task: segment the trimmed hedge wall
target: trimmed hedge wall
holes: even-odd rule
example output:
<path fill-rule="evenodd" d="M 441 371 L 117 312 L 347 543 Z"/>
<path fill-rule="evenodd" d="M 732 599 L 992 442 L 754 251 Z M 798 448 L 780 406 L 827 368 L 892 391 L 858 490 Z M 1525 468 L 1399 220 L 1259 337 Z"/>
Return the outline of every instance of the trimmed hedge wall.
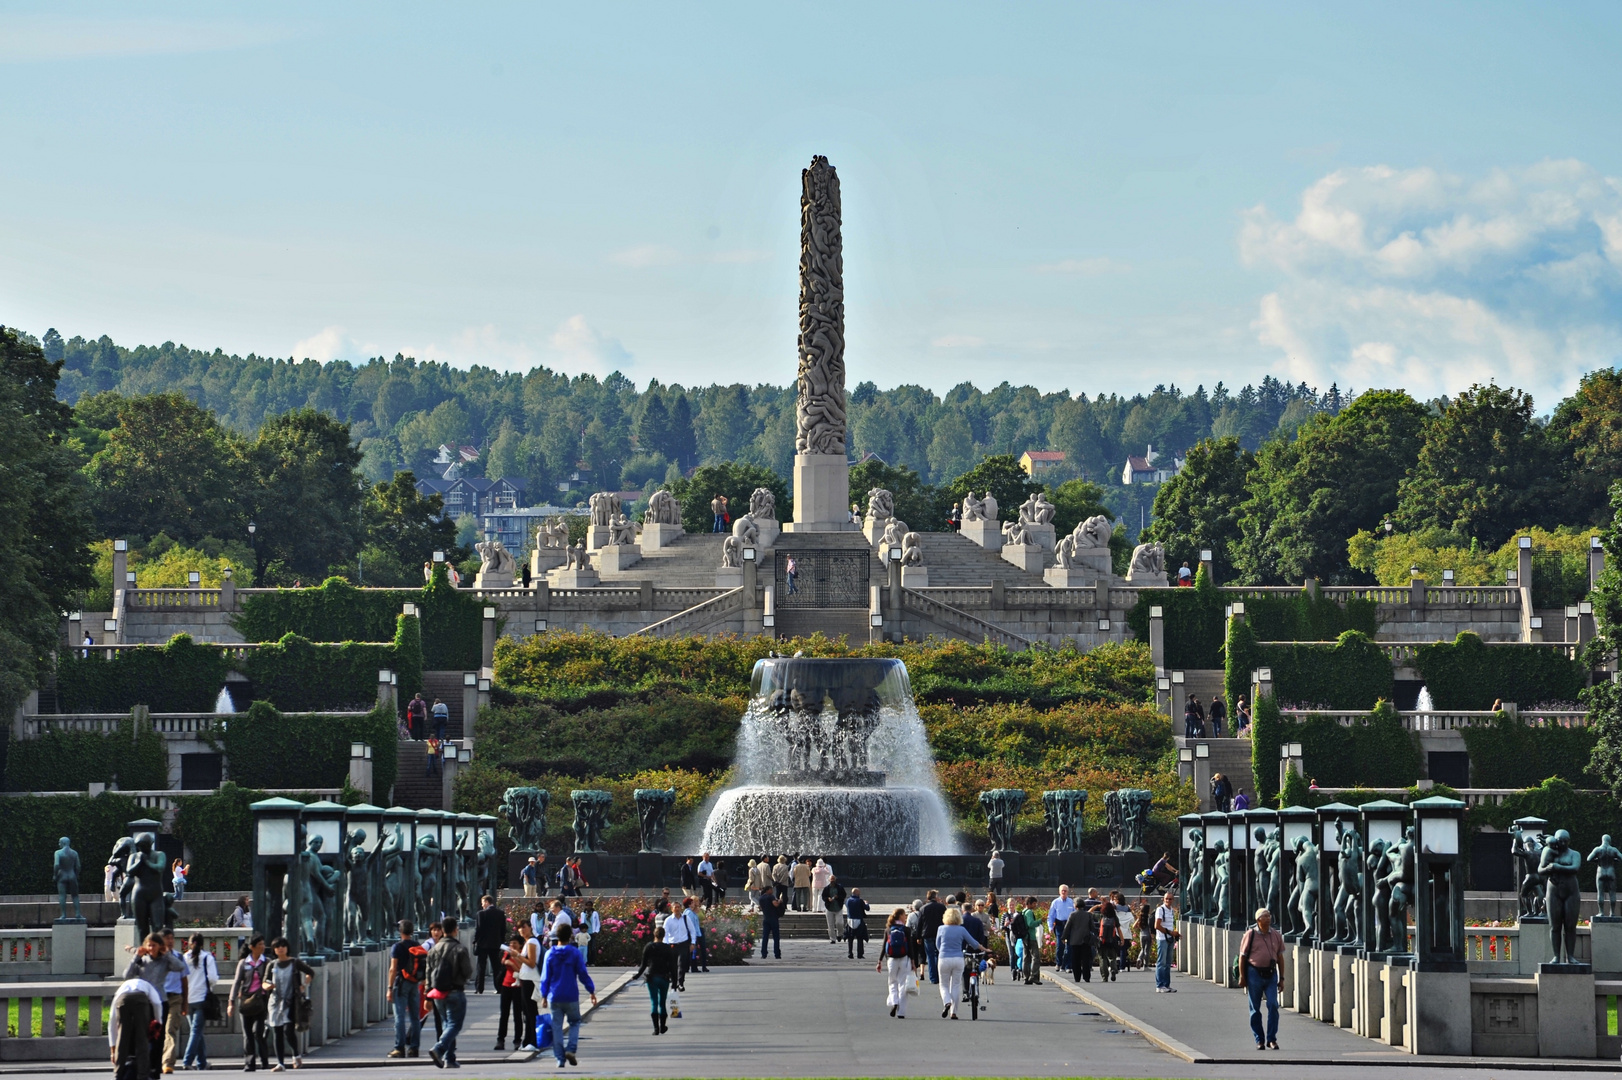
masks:
<path fill-rule="evenodd" d="M 137 727 L 132 717 L 125 717 L 114 734 L 50 730 L 38 739 L 8 741 L 5 765 L 5 789 L 9 791 L 84 791 L 90 783 L 116 784 L 125 790 L 162 790 L 168 788 L 168 760 L 165 740 L 146 722 Z M 17 800 L 8 800 L 3 805 L 9 809 Z"/>
<path fill-rule="evenodd" d="M 1497 701 L 1510 701 L 1526 707 L 1538 704 L 1577 702 L 1587 682 L 1587 673 L 1581 663 L 1567 658 L 1560 649 L 1523 646 L 1488 646 L 1475 632 L 1461 631 L 1452 644 L 1438 643 L 1417 650 L 1416 663 L 1438 709 L 1459 710 L 1488 710 Z"/>
<path fill-rule="evenodd" d="M 1356 630 L 1373 639 L 1378 632 L 1377 602 L 1365 599 L 1350 599 L 1344 605 L 1321 593 L 1315 598 L 1304 589 L 1292 596 L 1267 595 L 1248 598 L 1244 601 L 1246 618 L 1260 641 L 1306 641 L 1323 642 L 1336 640 L 1347 630 Z"/>
<path fill-rule="evenodd" d="M 283 716 L 270 702 L 256 701 L 247 712 L 231 718 L 213 741 L 227 757 L 227 767 L 233 782 L 249 788 L 306 788 L 341 787 L 347 781 L 351 742 L 366 742 L 373 747 L 373 782 L 379 798 L 384 798 L 395 781 L 397 766 L 397 717 L 385 706 L 360 716 L 315 715 L 295 717 Z"/>
<path fill-rule="evenodd" d="M 1381 700 L 1391 700 L 1395 680 L 1391 663 L 1383 651 L 1361 631 L 1347 630 L 1334 644 L 1317 642 L 1259 645 L 1250 624 L 1235 622 L 1230 629 L 1225 683 L 1230 693 L 1240 697 L 1248 692 L 1251 672 L 1259 667 L 1271 667 L 1273 692 L 1282 704 L 1338 710 L 1370 710 Z"/>
<path fill-rule="evenodd" d="M 1490 826 L 1504 831 L 1517 818 L 1530 815 L 1547 819 L 1551 831 L 1562 827 L 1571 833 L 1573 848 L 1586 857 L 1607 833 L 1614 841 L 1622 838 L 1622 804 L 1605 793 L 1579 790 L 1563 779 L 1549 777 L 1537 786 L 1511 796 L 1497 806 L 1471 806 L 1466 819 L 1468 828 Z M 1584 873 L 1585 885 L 1592 885 L 1592 878 L 1585 863 Z"/>
<path fill-rule="evenodd" d="M 1189 669 L 1217 669 L 1223 667 L 1224 594 L 1212 584 L 1202 564 L 1193 587 L 1146 590 L 1140 592 L 1136 603 L 1128 614 L 1127 621 L 1139 642 L 1149 642 L 1150 607 L 1162 606 L 1166 661 L 1168 668 Z"/>
<path fill-rule="evenodd" d="M 365 710 L 375 705 L 378 693 L 378 672 L 382 669 L 396 670 L 396 652 L 394 644 L 377 644 L 348 641 L 336 644 L 316 644 L 295 634 L 287 634 L 279 641 L 250 651 L 243 666 L 257 696 L 283 711 L 302 712 L 330 709 Z"/>
<path fill-rule="evenodd" d="M 1252 774 L 1256 790 L 1256 807 L 1270 805 L 1278 794 L 1279 748 L 1282 742 L 1283 720 L 1275 697 L 1261 698 L 1255 705 L 1252 718 Z"/>
<path fill-rule="evenodd" d="M 398 685 L 398 700 L 407 701 L 423 688 L 423 663 L 421 625 L 419 618 L 402 614 L 396 617 L 396 626 L 393 642 L 393 656 Z"/>
<path fill-rule="evenodd" d="M 476 598 L 451 586 L 444 564 L 438 564 L 432 580 L 421 590 L 363 590 L 338 577 L 329 578 L 317 589 L 287 589 L 247 597 L 233 622 L 248 642 L 278 641 L 290 633 L 318 642 L 393 642 L 398 632 L 397 621 L 406 602 L 418 604 L 423 670 L 477 670 L 482 656 L 482 606 Z"/>
<path fill-rule="evenodd" d="M 1404 728 L 1402 718 L 1389 701 L 1383 701 L 1356 725 L 1345 726 L 1326 716 L 1312 716 L 1281 724 L 1280 741 L 1302 743 L 1306 770 L 1303 780 L 1315 780 L 1320 787 L 1408 787 L 1417 784 L 1424 767 L 1416 739 Z M 1274 773 L 1277 768 L 1275 751 Z"/>
<path fill-rule="evenodd" d="M 55 887 L 52 881 L 52 855 L 61 836 L 68 836 L 81 859 L 80 881 L 81 899 L 100 896 L 103 865 L 117 840 L 128 835 L 127 822 L 148 816 L 131 796 L 107 792 L 92 798 L 87 795 L 6 798 L 5 803 L 5 827 L 0 830 L 0 894 L 47 894 L 54 897 Z"/>
<path fill-rule="evenodd" d="M 159 648 L 119 650 L 108 660 L 106 652 L 92 651 L 87 659 L 76 649 L 59 654 L 57 664 L 57 692 L 60 711 L 68 713 L 116 713 L 128 711 L 135 704 L 145 704 L 152 712 L 211 712 L 234 660 L 220 647 L 196 643 L 188 634 L 181 633 Z"/>
<path fill-rule="evenodd" d="M 1603 779 L 1589 773 L 1589 765 L 1599 734 L 1594 727 L 1532 727 L 1501 713 L 1492 724 L 1466 728 L 1463 733 L 1471 764 L 1473 786 L 1491 788 L 1530 788 L 1550 778 L 1557 778 L 1585 788 L 1604 787 Z"/>

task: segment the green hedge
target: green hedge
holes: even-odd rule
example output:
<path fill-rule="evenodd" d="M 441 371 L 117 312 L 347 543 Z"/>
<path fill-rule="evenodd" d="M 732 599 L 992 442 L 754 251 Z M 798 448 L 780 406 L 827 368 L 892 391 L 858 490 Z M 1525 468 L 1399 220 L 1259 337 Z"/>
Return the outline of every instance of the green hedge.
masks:
<path fill-rule="evenodd" d="M 1137 602 L 1128 614 L 1128 624 L 1139 641 L 1149 642 L 1150 607 L 1162 606 L 1166 667 L 1181 669 L 1217 669 L 1223 667 L 1224 593 L 1212 585 L 1202 565 L 1193 588 L 1152 589 L 1140 591 Z"/>
<path fill-rule="evenodd" d="M 1249 623 L 1234 623 L 1230 628 L 1225 685 L 1231 694 L 1245 695 L 1248 691 L 1251 672 L 1260 667 L 1271 667 L 1273 692 L 1282 704 L 1338 710 L 1370 710 L 1380 701 L 1392 699 L 1394 680 L 1393 669 L 1385 653 L 1361 631 L 1346 630 L 1334 644 L 1317 642 L 1259 644 Z"/>
<path fill-rule="evenodd" d="M 1315 598 L 1304 589 L 1292 596 L 1266 595 L 1245 598 L 1245 616 L 1258 639 L 1264 641 L 1334 641 L 1347 630 L 1356 630 L 1373 639 L 1378 632 L 1377 602 L 1365 599 L 1350 599 L 1343 604 L 1321 593 Z"/>
<path fill-rule="evenodd" d="M 1529 815 L 1543 818 L 1549 822 L 1549 831 L 1564 828 L 1571 834 L 1573 847 L 1586 857 L 1605 834 L 1610 834 L 1614 842 L 1622 838 L 1622 805 L 1607 793 L 1582 791 L 1561 778 L 1548 778 L 1536 787 L 1516 793 L 1497 806 L 1476 806 L 1471 808 L 1466 819 L 1470 828 L 1489 826 L 1505 831 L 1515 819 Z M 1593 884 L 1585 865 L 1585 886 Z"/>
<path fill-rule="evenodd" d="M 278 709 L 291 712 L 368 709 L 377 702 L 379 670 L 395 670 L 397 661 L 395 645 L 352 642 L 319 645 L 290 633 L 277 642 L 265 644 L 249 652 L 243 667 L 252 684 L 255 696 L 273 704 Z"/>
<path fill-rule="evenodd" d="M 419 618 L 402 614 L 397 617 L 394 638 L 394 670 L 397 676 L 399 701 L 407 701 L 423 688 L 423 663 L 421 625 Z"/>
<path fill-rule="evenodd" d="M 384 706 L 360 716 L 284 716 L 269 702 L 256 700 L 246 713 L 232 717 L 213 741 L 226 756 L 229 775 L 239 785 L 256 788 L 308 788 L 341 787 L 347 781 L 351 742 L 365 742 L 373 746 L 373 782 L 379 798 L 386 797 L 396 777 L 397 719 L 392 710 Z"/>
<path fill-rule="evenodd" d="M 1598 735 L 1594 727 L 1533 727 L 1501 713 L 1491 724 L 1464 728 L 1464 740 L 1470 756 L 1473 786 L 1491 788 L 1530 788 L 1550 778 L 1557 778 L 1585 788 L 1604 787 L 1602 779 L 1589 773 L 1589 766 Z"/>
<path fill-rule="evenodd" d="M 1587 682 L 1587 674 L 1581 663 L 1567 658 L 1559 647 L 1488 646 L 1476 633 L 1463 630 L 1451 644 L 1439 643 L 1417 649 L 1416 664 L 1438 709 L 1459 710 L 1487 710 L 1497 701 L 1515 702 L 1522 705 L 1577 702 Z"/>
<path fill-rule="evenodd" d="M 1252 721 L 1252 773 L 1257 795 L 1255 806 L 1270 805 L 1278 794 L 1278 765 L 1284 724 L 1275 697 L 1262 697 L 1254 706 Z"/>
<path fill-rule="evenodd" d="M 57 663 L 57 692 L 60 711 L 71 713 L 115 713 L 128 711 L 135 704 L 145 704 L 152 712 L 211 712 L 234 661 L 221 647 L 196 643 L 188 634 L 181 633 L 159 648 L 117 650 L 109 660 L 105 652 L 92 651 L 87 659 L 76 649 L 59 655 Z"/>
<path fill-rule="evenodd" d="M 450 585 L 444 564 L 437 564 L 432 582 L 420 590 L 361 590 L 340 577 L 329 578 L 318 588 L 281 590 L 247 597 L 233 623 L 249 642 L 278 641 L 290 632 L 315 642 L 387 642 L 395 640 L 398 630 L 397 621 L 406 602 L 418 604 L 424 670 L 477 670 L 482 656 L 482 604 L 473 596 Z"/>
<path fill-rule="evenodd" d="M 100 896 L 103 866 L 116 841 L 128 834 L 127 822 L 148 816 L 131 796 L 107 792 L 92 798 L 87 795 L 7 798 L 4 803 L 5 827 L 0 829 L 0 894 L 55 894 L 52 878 L 52 855 L 61 836 L 67 835 L 80 857 L 80 887 L 82 900 Z"/>
<path fill-rule="evenodd" d="M 123 719 L 113 734 L 49 730 L 39 739 L 12 741 L 8 744 L 5 767 L 5 789 L 9 791 L 74 791 L 87 789 L 90 783 L 116 784 L 127 790 L 163 790 L 168 788 L 168 760 L 165 739 L 146 722 L 137 726 L 132 716 Z M 12 799 L 1 805 L 10 807 Z"/>
<path fill-rule="evenodd" d="M 1356 725 L 1347 726 L 1325 716 L 1312 716 L 1282 724 L 1279 741 L 1302 742 L 1306 769 L 1305 780 L 1315 780 L 1320 787 L 1408 787 L 1417 784 L 1423 770 L 1421 752 L 1414 737 L 1404 728 L 1401 716 L 1389 702 L 1383 701 Z M 1274 773 L 1277 768 L 1275 748 Z"/>

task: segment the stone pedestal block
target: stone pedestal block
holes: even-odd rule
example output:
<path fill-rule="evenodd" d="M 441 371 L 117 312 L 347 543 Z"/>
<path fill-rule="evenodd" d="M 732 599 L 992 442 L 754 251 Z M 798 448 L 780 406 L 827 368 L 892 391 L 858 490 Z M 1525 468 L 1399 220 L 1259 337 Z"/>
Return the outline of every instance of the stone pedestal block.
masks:
<path fill-rule="evenodd" d="M 745 570 L 741 567 L 723 567 L 716 570 L 716 585 L 720 588 L 740 588 L 743 584 Z"/>
<path fill-rule="evenodd" d="M 1053 524 L 1029 524 L 1025 527 L 1035 545 L 1049 551 L 1054 550 L 1056 538 L 1056 530 Z"/>
<path fill-rule="evenodd" d="M 303 957 L 314 970 L 307 992 L 311 1007 L 311 1019 L 307 1034 L 309 1048 L 314 1048 L 325 1044 L 329 1038 L 327 999 L 330 986 L 331 970 L 320 957 Z"/>
<path fill-rule="evenodd" d="M 681 524 L 666 524 L 654 523 L 643 525 L 640 535 L 640 547 L 645 552 L 661 550 L 674 544 L 685 532 Z"/>
<path fill-rule="evenodd" d="M 1336 1023 L 1335 1011 L 1336 993 L 1338 987 L 1337 956 L 1334 950 L 1316 949 L 1313 958 L 1310 1015 L 1321 1022 Z"/>
<path fill-rule="evenodd" d="M 586 534 L 586 542 L 588 551 L 595 551 L 610 544 L 612 530 L 607 525 L 589 525 Z"/>
<path fill-rule="evenodd" d="M 85 970 L 87 924 L 83 919 L 73 920 L 53 921 L 51 939 L 51 975 L 85 976 Z M 115 968 L 123 969 L 115 957 Z"/>
<path fill-rule="evenodd" d="M 551 571 L 547 576 L 549 588 L 558 589 L 596 588 L 601 582 L 596 570 L 560 569 Z"/>
<path fill-rule="evenodd" d="M 127 959 L 140 943 L 137 939 L 137 928 L 133 919 L 121 918 L 115 922 L 113 930 L 112 954 L 115 959 L 115 967 L 121 973 L 123 969 L 119 964 L 119 958 L 125 958 L 123 962 L 127 964 Z"/>
<path fill-rule="evenodd" d="M 1410 1052 L 1416 1054 L 1469 1056 L 1472 1052 L 1472 1030 L 1470 976 L 1468 972 L 1416 971 L 1410 972 L 1408 999 L 1409 1014 L 1408 1033 Z"/>
<path fill-rule="evenodd" d="M 1622 972 L 1622 917 L 1594 917 L 1591 928 L 1592 966 L 1595 973 L 1613 977 Z"/>
<path fill-rule="evenodd" d="M 383 1021 L 387 1012 L 386 991 L 387 955 L 380 944 L 370 944 L 365 947 L 365 964 L 367 971 L 367 995 L 365 1016 L 368 1023 L 377 1023 Z"/>
<path fill-rule="evenodd" d="M 368 998 L 367 998 L 369 969 L 365 959 L 365 952 L 360 946 L 350 947 L 349 972 L 350 998 L 348 1005 L 348 1018 L 347 1031 L 352 1033 L 366 1027 Z"/>
<path fill-rule="evenodd" d="M 758 519 L 757 524 L 759 531 L 759 547 L 766 550 L 775 549 L 775 542 L 781 531 L 780 523 L 775 519 Z"/>
<path fill-rule="evenodd" d="M 1314 970 L 1317 950 L 1305 944 L 1296 944 L 1290 948 L 1291 970 L 1289 979 L 1291 984 L 1291 994 L 1290 1007 L 1298 1013 L 1311 1013 L 1312 993 L 1315 980 Z"/>
<path fill-rule="evenodd" d="M 1043 568 L 1043 549 L 1035 545 L 1009 545 L 1001 548 L 1001 554 L 1004 559 L 1025 572 L 1036 574 L 1041 573 Z"/>
<path fill-rule="evenodd" d="M 960 534 L 968 538 L 989 551 L 999 551 L 1002 547 L 1001 523 L 997 521 L 975 521 L 971 522 L 963 522 L 960 528 Z"/>
<path fill-rule="evenodd" d="M 901 585 L 905 588 L 929 588 L 929 572 L 926 566 L 902 566 L 900 572 Z"/>
<path fill-rule="evenodd" d="M 1354 952 L 1338 948 L 1333 958 L 1333 966 L 1335 987 L 1333 997 L 1333 1015 L 1330 1021 L 1340 1028 L 1353 1029 L 1357 998 L 1356 983 L 1356 969 L 1357 959 Z"/>
<path fill-rule="evenodd" d="M 1516 924 L 1520 932 L 1516 940 L 1516 954 L 1521 975 L 1534 976 L 1541 966 L 1552 957 L 1548 923 L 1545 918 L 1534 921 L 1522 920 Z"/>
<path fill-rule="evenodd" d="M 1382 958 L 1358 958 L 1354 979 L 1356 1001 L 1354 1031 L 1362 1037 L 1377 1040 L 1382 1039 L 1384 1008 L 1384 984 L 1383 975 L 1387 965 Z"/>
<path fill-rule="evenodd" d="M 554 548 L 537 548 L 531 551 L 530 564 L 532 580 L 537 581 L 546 577 L 551 571 L 562 567 L 566 558 L 562 549 Z"/>
<path fill-rule="evenodd" d="M 1156 574 L 1139 574 L 1135 576 L 1130 569 L 1125 580 L 1129 586 L 1151 588 L 1164 588 L 1169 587 L 1168 575 L 1163 572 Z"/>
<path fill-rule="evenodd" d="M 848 462 L 844 455 L 799 453 L 795 456 L 793 470 L 794 504 L 794 521 L 784 526 L 786 532 L 838 532 L 856 529 L 849 519 L 850 494 Z"/>
<path fill-rule="evenodd" d="M 875 518 L 867 515 L 863 519 L 861 530 L 871 544 L 877 547 L 891 519 L 887 517 L 883 518 Z"/>
<path fill-rule="evenodd" d="M 617 575 L 628 569 L 641 560 L 642 556 L 641 549 L 635 545 L 616 545 L 610 544 L 599 548 L 596 553 L 598 572 L 605 577 Z"/>
<path fill-rule="evenodd" d="M 1540 1057 L 1594 1058 L 1596 1054 L 1596 1035 L 1595 980 L 1591 969 L 1585 972 L 1572 970 L 1558 972 L 1539 970 L 1535 975 L 1538 997 L 1538 1044 Z M 1578 965 L 1558 965 L 1563 968 L 1574 968 Z"/>
<path fill-rule="evenodd" d="M 487 573 L 482 570 L 475 577 L 474 588 L 484 590 L 510 589 L 514 587 L 515 579 L 513 574 L 504 572 L 500 573 L 493 572 Z"/>

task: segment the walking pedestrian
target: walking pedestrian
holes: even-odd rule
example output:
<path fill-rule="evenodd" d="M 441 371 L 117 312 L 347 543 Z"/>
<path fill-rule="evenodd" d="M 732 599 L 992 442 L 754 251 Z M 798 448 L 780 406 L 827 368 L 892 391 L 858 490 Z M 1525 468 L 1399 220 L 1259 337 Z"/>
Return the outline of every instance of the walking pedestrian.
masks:
<path fill-rule="evenodd" d="M 1231 805 L 1231 811 L 1238 811 L 1248 809 L 1250 804 L 1250 800 L 1246 789 L 1241 788 L 1235 796 Z"/>
<path fill-rule="evenodd" d="M 520 880 L 525 897 L 538 897 L 538 885 L 539 867 L 535 856 L 530 856 L 520 873 Z"/>
<path fill-rule="evenodd" d="M 713 869 L 711 873 L 710 886 L 713 890 L 714 904 L 724 906 L 726 894 L 727 873 L 723 860 L 715 859 L 713 863 Z"/>
<path fill-rule="evenodd" d="M 685 990 L 685 977 L 690 969 L 690 957 L 692 945 L 690 924 L 685 917 L 687 906 L 693 902 L 689 899 L 684 899 L 681 903 L 664 922 L 665 940 L 677 954 L 678 967 L 674 985 L 678 992 Z"/>
<path fill-rule="evenodd" d="M 204 1031 L 212 985 L 220 979 L 216 958 L 204 948 L 205 942 L 203 934 L 193 934 L 189 949 L 184 958 L 188 969 L 187 982 L 188 989 L 187 1012 L 190 1028 L 182 1064 L 187 1069 L 209 1069 Z"/>
<path fill-rule="evenodd" d="M 1155 931 L 1157 956 L 1156 977 L 1156 993 L 1176 993 L 1175 989 L 1171 987 L 1171 963 L 1173 951 L 1180 934 L 1176 929 L 1175 892 L 1168 889 L 1154 912 L 1153 923 Z"/>
<path fill-rule="evenodd" d="M 457 1068 L 456 1045 L 458 1036 L 465 1022 L 467 1008 L 465 986 L 474 973 L 473 961 L 468 949 L 459 940 L 459 921 L 452 916 L 442 922 L 443 938 L 429 955 L 427 983 L 440 995 L 440 1003 L 445 1015 L 445 1023 L 439 1039 L 428 1051 L 437 1068 Z"/>
<path fill-rule="evenodd" d="M 780 855 L 772 870 L 772 886 L 776 891 L 778 898 L 786 901 L 791 894 L 793 878 L 792 873 L 792 867 L 787 855 Z"/>
<path fill-rule="evenodd" d="M 1203 725 L 1197 716 L 1195 699 L 1191 696 L 1185 703 L 1183 720 L 1185 731 L 1185 738 L 1194 739 L 1202 737 L 1203 733 Z"/>
<path fill-rule="evenodd" d="M 843 927 L 842 923 L 846 892 L 835 876 L 830 875 L 827 884 L 821 889 L 820 894 L 825 912 L 830 943 L 837 943 L 843 935 Z"/>
<path fill-rule="evenodd" d="M 1271 924 L 1271 912 L 1265 906 L 1255 912 L 1255 925 L 1245 932 L 1240 944 L 1240 984 L 1247 990 L 1250 1024 L 1258 1050 L 1279 1048 L 1277 1033 L 1279 1022 L 1278 990 L 1284 945 L 1282 936 Z M 1267 1012 L 1265 1034 L 1261 1012 L 1264 998 Z"/>
<path fill-rule="evenodd" d="M 426 743 L 425 754 L 425 778 L 437 775 L 443 776 L 443 767 L 441 753 L 441 743 L 438 738 L 430 736 Z"/>
<path fill-rule="evenodd" d="M 887 1000 L 890 1017 L 906 1019 L 907 978 L 913 974 L 912 947 L 907 928 L 907 909 L 896 908 L 886 922 L 884 947 L 878 969 L 887 974 Z"/>
<path fill-rule="evenodd" d="M 1038 938 L 1038 927 L 1042 924 L 1037 911 L 1037 897 L 1029 896 L 1018 900 L 1020 907 L 1014 912 L 1012 929 L 1020 955 L 1019 976 L 1017 980 L 1029 985 L 1040 983 L 1040 950 Z"/>
<path fill-rule="evenodd" d="M 1223 773 L 1215 773 L 1210 781 L 1211 801 L 1216 810 L 1226 813 L 1230 811 L 1233 793 L 1231 782 Z"/>
<path fill-rule="evenodd" d="M 227 1002 L 227 1019 L 240 1012 L 242 1021 L 244 1056 L 244 1071 L 255 1071 L 258 1063 L 268 1070 L 269 1062 L 266 1028 L 268 1016 L 268 988 L 265 981 L 269 962 L 265 949 L 265 938 L 261 933 L 252 937 L 246 954 L 239 960 Z"/>
<path fill-rule="evenodd" d="M 393 1009 L 395 1028 L 395 1042 L 388 1058 L 418 1057 L 422 1022 L 422 986 L 426 963 L 426 950 L 415 941 L 413 921 L 406 919 L 397 924 L 399 939 L 391 948 L 389 972 L 386 981 L 386 1004 Z"/>
<path fill-rule="evenodd" d="M 597 1003 L 595 987 L 579 951 L 572 943 L 572 927 L 565 925 L 558 930 L 558 943 L 547 952 L 540 993 L 542 1006 L 551 1010 L 553 1048 L 559 1069 L 566 1064 L 577 1065 L 576 1050 L 578 1045 L 580 1017 L 579 985 L 585 985 L 594 1007 Z M 568 1020 L 567 1041 L 565 1045 L 565 1020 Z"/>
<path fill-rule="evenodd" d="M 579 917 L 579 925 L 575 927 L 574 940 L 581 953 L 583 961 L 589 965 L 589 944 L 592 938 L 601 932 L 601 917 L 595 906 L 595 900 L 585 897 Z"/>
<path fill-rule="evenodd" d="M 861 897 L 859 888 L 853 887 L 845 902 L 845 914 L 848 958 L 865 959 L 865 943 L 868 938 L 866 919 L 869 908 L 868 903 Z"/>
<path fill-rule="evenodd" d="M 419 740 L 425 738 L 427 734 L 428 706 L 419 691 L 408 704 L 406 710 L 407 724 L 410 738 Z"/>
<path fill-rule="evenodd" d="M 699 896 L 699 884 L 696 861 L 693 857 L 689 856 L 682 863 L 679 870 L 679 882 L 684 895 L 690 899 Z"/>
<path fill-rule="evenodd" d="M 433 735 L 442 744 L 447 737 L 450 714 L 448 706 L 440 699 L 436 697 L 432 709 Z"/>
<path fill-rule="evenodd" d="M 924 904 L 920 911 L 920 920 L 919 931 L 925 946 L 925 957 L 927 965 L 929 981 L 933 984 L 939 984 L 938 948 L 937 943 L 938 932 L 943 923 L 947 908 L 940 902 L 938 890 L 927 891 Z"/>
<path fill-rule="evenodd" d="M 1070 897 L 1069 885 L 1061 884 L 1058 891 L 1058 897 L 1050 904 L 1047 916 L 1047 925 L 1055 944 L 1055 966 L 1062 970 L 1068 967 L 1068 947 L 1065 932 L 1067 922 L 1075 910 L 1076 905 Z"/>
<path fill-rule="evenodd" d="M 976 940 L 963 928 L 961 910 L 954 905 L 944 911 L 942 924 L 936 935 L 937 964 L 941 997 L 943 1002 L 942 1017 L 956 1019 L 956 1005 L 962 993 L 966 954 L 986 948 L 984 943 Z"/>
<path fill-rule="evenodd" d="M 663 927 L 655 927 L 652 941 L 644 946 L 640 968 L 632 977 L 645 977 L 645 983 L 649 996 L 654 1035 L 658 1035 L 668 1031 L 668 992 L 678 973 L 678 960 L 672 947 L 665 942 L 665 933 Z"/>
<path fill-rule="evenodd" d="M 768 942 L 772 943 L 775 959 L 781 959 L 781 943 L 780 916 L 786 904 L 785 900 L 774 892 L 768 891 L 762 897 L 762 919 L 760 944 L 761 950 L 760 955 L 763 960 L 767 957 Z"/>
<path fill-rule="evenodd" d="M 1063 941 L 1066 947 L 1066 958 L 1074 981 L 1090 982 L 1098 940 L 1096 917 L 1092 911 L 1084 907 L 1078 907 L 1066 922 Z"/>
<path fill-rule="evenodd" d="M 1226 717 L 1226 707 L 1223 697 L 1219 694 L 1214 698 L 1209 711 L 1208 718 L 1213 738 L 1223 738 L 1223 728 Z"/>
<path fill-rule="evenodd" d="M 710 854 L 705 852 L 697 865 L 697 876 L 702 895 L 703 906 L 708 909 L 713 907 L 716 899 L 715 882 L 715 867 L 710 858 Z"/>
<path fill-rule="evenodd" d="M 294 1069 L 303 1066 L 299 1029 L 307 1026 L 308 1005 L 307 988 L 314 975 L 314 969 L 291 953 L 290 944 L 285 937 L 280 937 L 271 943 L 274 958 L 269 967 L 268 982 L 271 989 L 269 1024 L 275 1035 L 276 1064 L 271 1071 L 286 1071 L 286 1055 L 291 1052 Z"/>
<path fill-rule="evenodd" d="M 1116 906 L 1112 901 L 1106 900 L 1100 904 L 1097 914 L 1098 918 L 1099 965 L 1101 980 L 1107 982 L 1116 981 L 1124 941 Z"/>

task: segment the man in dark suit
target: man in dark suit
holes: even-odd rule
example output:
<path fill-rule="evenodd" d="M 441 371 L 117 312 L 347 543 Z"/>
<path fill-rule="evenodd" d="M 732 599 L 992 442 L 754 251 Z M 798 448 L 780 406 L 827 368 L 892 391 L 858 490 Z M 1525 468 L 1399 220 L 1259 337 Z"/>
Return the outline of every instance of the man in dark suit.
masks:
<path fill-rule="evenodd" d="M 476 993 L 483 994 L 487 962 L 495 985 L 499 990 L 502 952 L 508 936 L 508 922 L 506 912 L 495 905 L 491 896 L 486 895 L 481 898 L 481 908 L 475 919 L 474 948 L 477 958 Z"/>

